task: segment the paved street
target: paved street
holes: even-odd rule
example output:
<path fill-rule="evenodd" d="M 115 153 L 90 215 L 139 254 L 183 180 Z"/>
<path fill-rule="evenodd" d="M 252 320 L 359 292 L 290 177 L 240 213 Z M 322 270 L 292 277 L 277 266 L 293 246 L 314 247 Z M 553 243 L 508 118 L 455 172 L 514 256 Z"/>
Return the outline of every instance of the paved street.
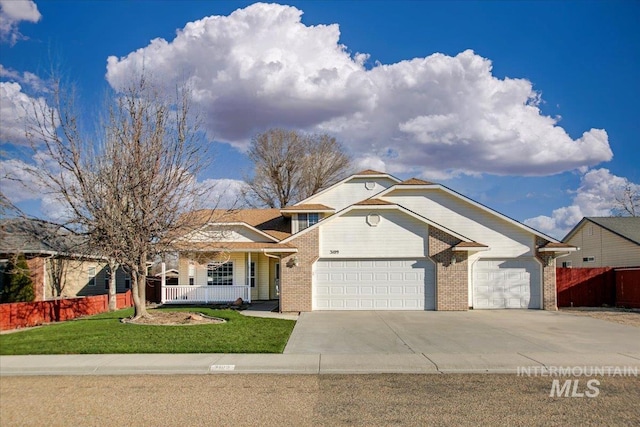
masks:
<path fill-rule="evenodd" d="M 0 381 L 0 426 L 99 426 L 132 425 L 142 426 L 343 425 L 636 425 L 640 422 L 640 379 L 631 377 L 600 377 L 599 395 L 593 398 L 581 397 L 549 397 L 552 377 L 520 377 L 513 375 L 388 375 L 237 375 L 81 376 L 3 377 Z M 586 383 L 584 378 L 580 385 L 583 389 Z"/>

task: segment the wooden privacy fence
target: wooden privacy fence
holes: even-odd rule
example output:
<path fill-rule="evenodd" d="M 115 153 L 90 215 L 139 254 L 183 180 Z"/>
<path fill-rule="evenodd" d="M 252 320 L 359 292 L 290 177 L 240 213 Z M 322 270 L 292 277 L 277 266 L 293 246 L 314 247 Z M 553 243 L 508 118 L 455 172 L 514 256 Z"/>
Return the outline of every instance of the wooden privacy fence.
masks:
<path fill-rule="evenodd" d="M 616 306 L 630 308 L 640 308 L 640 268 L 616 268 L 607 267 L 603 268 L 556 268 L 557 297 L 558 307 L 589 307 Z"/>
<path fill-rule="evenodd" d="M 108 294 L 75 298 L 42 301 L 17 303 L 0 304 L 0 330 L 8 330 L 39 325 L 52 322 L 70 320 L 81 316 L 97 314 L 108 311 Z M 133 305 L 131 290 L 117 295 L 117 309 L 129 307 Z"/>
<path fill-rule="evenodd" d="M 616 305 L 631 308 L 640 308 L 640 268 L 623 268 L 621 269 L 616 269 Z"/>

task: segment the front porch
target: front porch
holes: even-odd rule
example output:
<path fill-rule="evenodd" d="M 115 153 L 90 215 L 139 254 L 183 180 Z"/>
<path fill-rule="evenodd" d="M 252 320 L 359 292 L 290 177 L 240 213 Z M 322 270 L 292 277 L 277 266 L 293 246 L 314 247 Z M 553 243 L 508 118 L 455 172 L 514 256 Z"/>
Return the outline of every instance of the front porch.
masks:
<path fill-rule="evenodd" d="M 218 252 L 209 251 L 187 252 L 180 252 L 178 263 L 178 285 L 166 285 L 166 280 L 162 280 L 161 303 L 166 304 L 201 304 L 234 302 L 239 298 L 247 302 L 258 300 L 279 300 L 280 258 L 278 251 L 260 249 L 256 251 L 249 250 Z"/>
<path fill-rule="evenodd" d="M 247 286 L 191 286 L 187 285 L 167 286 L 162 286 L 162 304 L 197 304 L 224 303 L 233 302 L 240 298 L 244 301 L 251 302 L 251 288 Z"/>

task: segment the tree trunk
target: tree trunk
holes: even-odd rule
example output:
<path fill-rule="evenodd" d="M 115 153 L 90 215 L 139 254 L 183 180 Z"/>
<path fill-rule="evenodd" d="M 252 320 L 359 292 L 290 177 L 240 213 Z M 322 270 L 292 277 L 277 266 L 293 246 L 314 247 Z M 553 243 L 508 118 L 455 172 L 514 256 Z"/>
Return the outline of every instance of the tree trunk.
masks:
<path fill-rule="evenodd" d="M 134 304 L 134 314 L 133 318 L 135 319 L 143 317 L 151 317 L 146 309 L 146 265 L 143 264 L 138 270 L 132 272 L 132 293 Z"/>
<path fill-rule="evenodd" d="M 116 291 L 117 293 L 116 272 L 118 267 L 117 264 L 112 262 L 110 265 L 109 296 L 108 301 L 109 307 L 109 311 L 113 311 L 117 310 L 117 300 Z"/>

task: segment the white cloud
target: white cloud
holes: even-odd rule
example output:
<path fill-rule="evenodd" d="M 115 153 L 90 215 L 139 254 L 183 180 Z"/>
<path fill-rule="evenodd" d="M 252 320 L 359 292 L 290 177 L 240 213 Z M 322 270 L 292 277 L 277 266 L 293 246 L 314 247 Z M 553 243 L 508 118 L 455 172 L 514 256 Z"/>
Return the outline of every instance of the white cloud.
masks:
<path fill-rule="evenodd" d="M 19 83 L 24 86 L 28 86 L 34 91 L 43 93 L 50 92 L 50 89 L 45 81 L 35 74 L 30 72 L 21 72 L 10 68 L 6 68 L 0 63 L 0 78 Z"/>
<path fill-rule="evenodd" d="M 610 216 L 616 205 L 616 197 L 620 195 L 622 189 L 629 184 L 640 191 L 640 185 L 631 183 L 627 179 L 612 174 L 608 169 L 602 168 L 588 171 L 582 176 L 579 188 L 575 191 L 572 205 L 555 209 L 550 216 L 540 216 L 528 219 L 523 222 L 528 225 L 554 237 L 562 238 L 584 217 Z"/>
<path fill-rule="evenodd" d="M 14 203 L 19 203 L 28 200 L 35 200 L 41 198 L 45 188 L 37 181 L 33 175 L 28 172 L 30 165 L 18 159 L 9 159 L 7 160 L 0 160 L 0 179 L 2 183 L 2 193 L 10 200 Z"/>
<path fill-rule="evenodd" d="M 243 207 L 243 195 L 246 191 L 248 187 L 244 181 L 231 179 L 207 179 L 201 182 L 201 185 L 209 189 L 206 199 L 203 203 L 203 208 L 214 209 L 214 208 L 227 209 L 233 209 Z"/>
<path fill-rule="evenodd" d="M 340 139 L 362 164 L 374 164 L 393 173 L 412 173 L 424 176 L 487 173 L 507 175 L 545 175 L 597 164 L 613 158 L 605 130 L 591 129 L 574 141 L 558 124 L 559 119 L 543 115 L 538 107 L 542 98 L 525 79 L 497 78 L 493 76 L 491 61 L 468 50 L 453 57 L 437 53 L 426 57 L 386 65 L 377 63 L 370 69 L 365 68 L 366 54 L 351 54 L 339 41 L 340 32 L 337 24 L 308 26 L 301 22 L 302 11 L 290 6 L 258 3 L 224 16 L 212 16 L 188 23 L 171 42 L 160 38 L 122 58 L 108 57 L 107 79 L 114 88 L 122 88 L 131 76 L 143 69 L 169 89 L 186 76 L 193 90 L 195 101 L 202 112 L 209 135 L 244 150 L 253 133 L 275 126 L 330 132 Z"/>
<path fill-rule="evenodd" d="M 35 23 L 41 19 L 41 15 L 34 1 L 30 0 L 0 0 L 0 40 L 6 41 L 12 45 L 24 37 L 17 29 L 18 25 L 21 21 L 25 21 Z"/>
<path fill-rule="evenodd" d="M 22 87 L 19 83 L 11 82 L 0 82 L 0 143 L 10 143 L 20 145 L 27 144 L 26 132 L 29 126 L 33 124 L 31 119 L 34 107 L 43 112 L 47 105 L 45 99 L 41 97 L 34 98 L 23 92 Z"/>

